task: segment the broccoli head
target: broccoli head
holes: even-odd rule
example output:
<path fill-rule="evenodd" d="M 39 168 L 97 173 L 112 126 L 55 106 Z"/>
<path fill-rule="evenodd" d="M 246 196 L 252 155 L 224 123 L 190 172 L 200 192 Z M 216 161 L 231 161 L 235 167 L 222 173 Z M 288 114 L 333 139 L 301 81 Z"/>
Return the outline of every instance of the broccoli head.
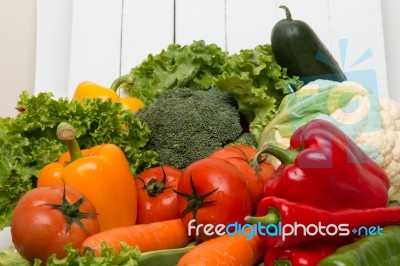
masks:
<path fill-rule="evenodd" d="M 238 138 L 242 134 L 241 118 L 236 101 L 229 93 L 221 91 L 215 87 L 208 90 L 203 90 L 187 88 L 177 88 L 166 91 L 157 99 L 155 103 L 142 108 L 134 115 L 147 124 L 151 131 L 146 148 L 156 151 L 159 155 L 159 165 L 171 165 L 181 168 L 185 168 L 191 163 L 197 160 L 207 157 L 213 152 Z"/>
<path fill-rule="evenodd" d="M 232 142 L 226 145 L 227 146 L 231 146 L 240 144 L 247 145 L 254 148 L 257 148 L 258 143 L 252 134 L 248 132 L 243 132 L 239 137 Z"/>

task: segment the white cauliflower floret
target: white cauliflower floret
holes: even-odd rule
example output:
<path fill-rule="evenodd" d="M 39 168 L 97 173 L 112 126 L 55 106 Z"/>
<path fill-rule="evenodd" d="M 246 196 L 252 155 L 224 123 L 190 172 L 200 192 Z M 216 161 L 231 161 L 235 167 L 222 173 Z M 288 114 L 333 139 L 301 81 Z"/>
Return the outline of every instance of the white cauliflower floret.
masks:
<path fill-rule="evenodd" d="M 362 147 L 367 146 L 375 147 L 380 152 L 377 157 L 377 152 L 366 149 L 364 149 L 374 161 L 376 161 L 380 166 L 386 172 L 390 179 L 391 187 L 389 191 L 389 195 L 392 200 L 400 200 L 400 104 L 390 99 L 379 99 L 381 126 L 380 130 L 361 133 L 354 141 Z"/>

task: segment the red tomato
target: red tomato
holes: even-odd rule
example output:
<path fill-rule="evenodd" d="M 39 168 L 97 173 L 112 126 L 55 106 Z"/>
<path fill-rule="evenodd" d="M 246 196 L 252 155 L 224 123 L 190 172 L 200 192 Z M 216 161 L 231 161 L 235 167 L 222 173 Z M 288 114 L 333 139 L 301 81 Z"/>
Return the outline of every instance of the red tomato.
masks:
<path fill-rule="evenodd" d="M 135 181 L 138 194 L 137 213 L 137 224 L 141 224 L 161 221 L 180 218 L 180 213 L 177 198 L 177 194 L 172 190 L 177 188 L 178 182 L 183 171 L 173 166 L 152 167 L 139 174 Z"/>
<path fill-rule="evenodd" d="M 66 256 L 64 248 L 70 242 L 73 248 L 79 248 L 84 240 L 89 236 L 100 231 L 98 222 L 95 211 L 95 207 L 77 190 L 67 186 L 53 186 L 51 187 L 40 187 L 30 190 L 19 200 L 13 214 L 11 225 L 12 240 L 16 249 L 23 257 L 32 262 L 36 258 L 41 259 L 44 264 L 50 255 L 55 254 L 60 259 Z M 76 211 L 71 214 L 80 214 L 88 217 L 80 219 L 75 219 L 68 228 L 67 218 L 57 206 L 73 207 Z M 80 221 L 86 229 L 86 230 L 76 222 Z"/>
<path fill-rule="evenodd" d="M 244 217 L 251 214 L 252 208 L 251 194 L 243 175 L 235 166 L 225 160 L 214 158 L 206 158 L 195 162 L 188 166 L 182 174 L 177 188 L 179 208 L 182 213 L 182 220 L 192 236 L 204 241 L 218 236 L 217 230 L 216 226 L 220 224 L 225 225 L 236 223 L 245 224 Z M 206 233 L 205 227 L 213 227 L 212 233 Z"/>
<path fill-rule="evenodd" d="M 264 157 L 257 161 L 257 158 L 255 158 L 258 152 L 257 149 L 247 145 L 239 144 L 240 145 L 227 146 L 217 151 L 210 155 L 211 158 L 218 158 L 223 159 L 235 165 L 244 175 L 250 189 L 252 197 L 253 209 L 253 214 L 256 212 L 259 201 L 263 198 L 263 192 L 266 180 L 274 173 L 274 168 L 272 164 L 267 160 L 266 161 Z M 258 172 L 255 168 L 256 162 L 260 170 Z"/>

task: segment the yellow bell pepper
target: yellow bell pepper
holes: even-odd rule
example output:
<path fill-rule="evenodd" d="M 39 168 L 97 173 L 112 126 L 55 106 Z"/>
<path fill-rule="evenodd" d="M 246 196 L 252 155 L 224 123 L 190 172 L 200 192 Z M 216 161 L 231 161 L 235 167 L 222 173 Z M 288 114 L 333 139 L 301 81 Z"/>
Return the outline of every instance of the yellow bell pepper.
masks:
<path fill-rule="evenodd" d="M 138 98 L 134 97 L 126 97 L 120 98 L 116 92 L 110 88 L 105 87 L 90 81 L 85 81 L 78 84 L 78 85 L 74 93 L 73 98 L 77 100 L 82 102 L 84 98 L 93 98 L 110 99 L 115 102 L 118 102 L 122 104 L 124 109 L 128 109 L 134 112 L 138 112 L 137 111 L 144 106 L 144 102 Z"/>
<path fill-rule="evenodd" d="M 95 206 L 101 231 L 121 226 L 129 226 L 136 223 L 137 213 L 137 193 L 134 179 L 125 156 L 121 149 L 113 144 L 103 144 L 95 146 L 89 149 L 80 150 L 79 145 L 75 137 L 75 129 L 70 125 L 64 122 L 59 124 L 57 131 L 58 138 L 65 141 L 69 150 L 62 155 L 57 162 L 50 163 L 41 170 L 38 176 L 37 187 L 66 184 L 78 190 L 88 198 Z"/>

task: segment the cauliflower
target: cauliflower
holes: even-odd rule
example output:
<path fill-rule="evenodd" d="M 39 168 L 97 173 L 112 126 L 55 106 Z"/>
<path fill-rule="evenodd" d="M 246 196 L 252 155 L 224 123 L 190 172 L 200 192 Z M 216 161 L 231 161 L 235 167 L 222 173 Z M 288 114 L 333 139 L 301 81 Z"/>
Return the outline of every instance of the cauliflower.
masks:
<path fill-rule="evenodd" d="M 307 85 L 297 92 L 288 96 L 283 100 L 275 118 L 265 128 L 258 143 L 260 150 L 267 145 L 275 145 L 288 148 L 291 135 L 295 130 L 309 121 L 316 118 L 328 120 L 340 128 L 386 172 L 390 180 L 391 186 L 389 190 L 390 200 L 400 200 L 400 103 L 386 98 L 381 98 L 369 91 L 359 83 L 347 81 L 340 83 L 320 80 Z"/>
<path fill-rule="evenodd" d="M 390 99 L 382 98 L 379 101 L 379 109 L 381 120 L 381 127 L 374 131 L 369 131 L 362 133 L 362 130 L 356 137 L 352 138 L 373 160 L 379 164 L 381 168 L 385 170 L 390 179 L 391 186 L 389 190 L 389 195 L 391 200 L 400 200 L 400 104 Z"/>

